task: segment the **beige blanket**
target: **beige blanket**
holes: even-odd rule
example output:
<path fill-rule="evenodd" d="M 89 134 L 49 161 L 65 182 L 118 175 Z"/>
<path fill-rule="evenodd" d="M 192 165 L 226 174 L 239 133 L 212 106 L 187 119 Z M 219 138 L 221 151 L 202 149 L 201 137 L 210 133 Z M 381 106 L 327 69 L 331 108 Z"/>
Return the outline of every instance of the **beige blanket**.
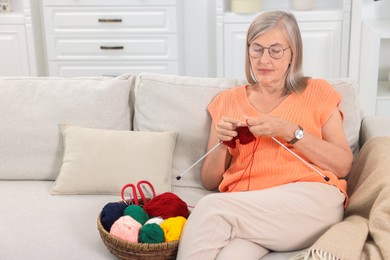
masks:
<path fill-rule="evenodd" d="M 348 181 L 348 193 L 350 197 L 349 203 L 346 209 L 344 220 L 330 228 L 327 232 L 318 239 L 308 251 L 293 259 L 320 259 L 369 260 L 390 259 L 390 137 L 376 137 L 367 142 L 362 148 L 360 152 L 357 160 L 350 173 Z"/>

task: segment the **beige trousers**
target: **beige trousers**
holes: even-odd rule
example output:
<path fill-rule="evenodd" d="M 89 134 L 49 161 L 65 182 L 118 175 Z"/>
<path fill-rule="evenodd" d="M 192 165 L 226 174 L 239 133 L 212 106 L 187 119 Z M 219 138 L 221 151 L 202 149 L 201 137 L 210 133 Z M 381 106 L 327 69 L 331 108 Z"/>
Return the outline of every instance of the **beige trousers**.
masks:
<path fill-rule="evenodd" d="M 344 211 L 343 205 L 345 198 L 338 188 L 327 184 L 310 182 L 297 182 L 257 191 L 222 193 L 217 193 L 205 196 L 200 200 L 191 214 L 184 228 L 179 245 L 177 260 L 207 260 L 216 259 L 221 260 L 233 259 L 258 260 L 270 251 L 288 251 L 301 249 L 309 246 L 332 225 L 342 220 Z"/>

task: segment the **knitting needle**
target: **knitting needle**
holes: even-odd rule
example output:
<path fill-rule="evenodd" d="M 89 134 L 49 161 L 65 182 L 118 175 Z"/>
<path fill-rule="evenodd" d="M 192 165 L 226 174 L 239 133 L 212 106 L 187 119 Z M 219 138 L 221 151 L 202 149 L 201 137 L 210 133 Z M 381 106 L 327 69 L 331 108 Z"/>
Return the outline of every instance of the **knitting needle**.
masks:
<path fill-rule="evenodd" d="M 271 138 L 285 149 L 288 151 L 302 162 L 311 169 L 313 170 L 324 178 L 324 180 L 328 182 L 330 179 L 330 178 L 326 176 L 316 169 L 311 165 L 308 163 L 303 159 L 291 150 L 278 140 L 274 137 Z"/>
<path fill-rule="evenodd" d="M 189 167 L 183 172 L 176 177 L 177 180 L 180 180 L 183 175 L 185 174 L 197 164 L 201 161 L 209 154 L 213 151 L 221 144 L 222 144 L 222 141 L 221 141 L 218 143 L 205 154 Z"/>

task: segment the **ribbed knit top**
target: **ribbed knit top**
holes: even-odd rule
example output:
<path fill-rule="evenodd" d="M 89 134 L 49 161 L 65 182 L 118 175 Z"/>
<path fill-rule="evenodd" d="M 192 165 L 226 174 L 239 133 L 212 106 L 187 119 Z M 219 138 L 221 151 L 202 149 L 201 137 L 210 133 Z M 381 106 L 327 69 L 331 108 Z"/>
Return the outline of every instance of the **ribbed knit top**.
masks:
<path fill-rule="evenodd" d="M 223 192 L 230 191 L 236 191 L 257 190 L 294 182 L 319 182 L 331 184 L 337 187 L 346 195 L 346 180 L 338 179 L 335 174 L 311 164 L 311 165 L 331 179 L 327 182 L 318 174 L 269 137 L 257 137 L 256 141 L 242 146 L 238 141 L 235 149 L 228 148 L 232 158 L 231 164 L 224 174 L 223 179 L 219 186 L 219 190 Z M 303 127 L 305 131 L 322 138 L 322 127 L 330 117 L 335 108 L 340 106 L 341 96 L 327 81 L 318 79 L 309 79 L 306 88 L 302 94 L 292 93 L 268 115 L 278 116 L 291 121 Z M 252 106 L 247 95 L 246 84 L 223 91 L 207 106 L 215 126 L 220 121 L 221 117 L 226 116 L 242 121 L 247 118 L 258 117 L 263 115 Z M 276 138 L 306 161 L 310 163 L 293 145 L 289 145 L 283 138 Z"/>

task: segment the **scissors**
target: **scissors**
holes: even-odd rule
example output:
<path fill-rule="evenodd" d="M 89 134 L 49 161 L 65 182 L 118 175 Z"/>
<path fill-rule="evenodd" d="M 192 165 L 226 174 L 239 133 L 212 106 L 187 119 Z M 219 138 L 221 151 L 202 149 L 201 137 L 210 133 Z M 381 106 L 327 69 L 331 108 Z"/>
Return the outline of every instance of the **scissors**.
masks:
<path fill-rule="evenodd" d="M 122 200 L 126 202 L 124 193 L 127 188 L 130 187 L 132 188 L 132 194 L 130 194 L 130 204 L 141 205 L 145 205 L 147 204 L 147 200 L 145 195 L 143 191 L 142 184 L 146 184 L 150 189 L 152 192 L 152 198 L 156 196 L 155 190 L 153 186 L 150 182 L 145 180 L 142 180 L 138 182 L 136 186 L 135 185 L 131 183 L 127 184 L 122 188 L 121 193 Z M 137 188 L 141 198 L 141 201 L 139 201 L 137 192 Z"/>

